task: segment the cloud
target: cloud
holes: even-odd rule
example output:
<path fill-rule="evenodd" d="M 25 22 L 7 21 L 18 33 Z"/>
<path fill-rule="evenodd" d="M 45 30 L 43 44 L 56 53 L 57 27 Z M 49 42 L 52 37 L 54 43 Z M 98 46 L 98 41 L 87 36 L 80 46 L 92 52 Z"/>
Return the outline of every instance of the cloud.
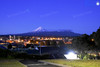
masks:
<path fill-rule="evenodd" d="M 90 11 L 82 13 L 72 16 L 74 17 L 72 18 L 75 18 L 83 16 L 90 14 L 94 13 L 92 12 L 94 11 Z"/>
<path fill-rule="evenodd" d="M 7 15 L 8 18 L 15 16 L 21 15 L 26 13 L 30 12 L 29 9 L 24 10 L 26 11 L 22 11 L 18 13 L 10 14 L 12 15 Z"/>
<path fill-rule="evenodd" d="M 54 11 L 52 12 L 41 15 L 40 14 L 40 18 L 47 17 L 58 13 L 58 11 Z"/>

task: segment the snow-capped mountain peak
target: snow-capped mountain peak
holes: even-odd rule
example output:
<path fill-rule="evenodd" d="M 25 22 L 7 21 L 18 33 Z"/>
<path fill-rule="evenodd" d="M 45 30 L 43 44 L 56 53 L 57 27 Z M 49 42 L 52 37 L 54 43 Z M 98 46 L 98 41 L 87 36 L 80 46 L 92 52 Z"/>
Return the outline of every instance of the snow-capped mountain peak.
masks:
<path fill-rule="evenodd" d="M 36 32 L 47 31 L 41 27 L 38 27 L 38 28 L 33 31 Z"/>

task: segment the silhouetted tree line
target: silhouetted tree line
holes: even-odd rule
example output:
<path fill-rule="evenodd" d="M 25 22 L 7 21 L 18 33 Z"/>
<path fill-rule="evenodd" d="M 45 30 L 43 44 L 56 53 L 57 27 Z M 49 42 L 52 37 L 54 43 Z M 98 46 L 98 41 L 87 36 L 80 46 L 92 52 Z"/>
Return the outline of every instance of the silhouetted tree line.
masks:
<path fill-rule="evenodd" d="M 94 31 L 91 35 L 83 34 L 82 36 L 74 38 L 72 42 L 73 43 L 71 47 L 71 49 L 75 50 L 76 51 L 80 54 L 82 59 L 84 58 L 84 56 L 90 52 L 93 52 L 98 53 L 100 50 L 100 27 L 95 33 Z"/>

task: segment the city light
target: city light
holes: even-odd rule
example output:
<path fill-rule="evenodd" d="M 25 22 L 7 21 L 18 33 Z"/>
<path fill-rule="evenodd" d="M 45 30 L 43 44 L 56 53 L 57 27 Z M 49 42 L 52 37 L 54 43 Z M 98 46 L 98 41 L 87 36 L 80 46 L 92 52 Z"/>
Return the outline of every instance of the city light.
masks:
<path fill-rule="evenodd" d="M 94 39 L 91 39 L 91 41 L 94 41 Z"/>
<path fill-rule="evenodd" d="M 67 58 L 65 59 L 80 59 L 76 56 L 78 55 L 72 52 L 67 53 L 69 54 L 65 54 L 63 55 Z"/>

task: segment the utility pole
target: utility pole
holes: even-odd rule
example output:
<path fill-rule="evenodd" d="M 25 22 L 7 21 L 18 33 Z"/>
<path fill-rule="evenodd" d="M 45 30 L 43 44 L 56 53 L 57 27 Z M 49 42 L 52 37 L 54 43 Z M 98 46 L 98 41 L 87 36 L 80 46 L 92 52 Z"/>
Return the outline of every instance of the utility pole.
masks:
<path fill-rule="evenodd" d="M 39 41 L 40 51 L 40 56 L 41 54 L 41 45 Z"/>

